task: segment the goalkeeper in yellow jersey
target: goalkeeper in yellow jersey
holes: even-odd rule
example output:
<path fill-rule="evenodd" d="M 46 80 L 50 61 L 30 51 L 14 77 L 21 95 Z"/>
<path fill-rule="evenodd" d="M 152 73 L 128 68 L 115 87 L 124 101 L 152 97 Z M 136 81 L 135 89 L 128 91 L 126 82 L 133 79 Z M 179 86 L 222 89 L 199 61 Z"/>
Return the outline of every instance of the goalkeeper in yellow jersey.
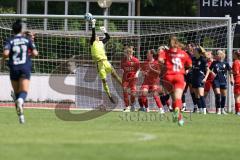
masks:
<path fill-rule="evenodd" d="M 106 27 L 100 27 L 100 30 L 104 33 L 105 37 L 101 40 L 99 38 L 96 34 L 95 31 L 95 25 L 96 21 L 94 18 L 92 21 L 92 35 L 90 43 L 91 45 L 91 54 L 93 59 L 97 64 L 98 73 L 102 81 L 104 89 L 107 94 L 109 98 L 112 103 L 115 103 L 111 95 L 109 88 L 106 81 L 107 75 L 111 73 L 111 74 L 122 86 L 122 81 L 120 77 L 117 74 L 115 70 L 112 66 L 107 59 L 105 48 L 105 46 L 104 46 L 108 41 L 110 38 L 110 37 L 105 28 Z"/>

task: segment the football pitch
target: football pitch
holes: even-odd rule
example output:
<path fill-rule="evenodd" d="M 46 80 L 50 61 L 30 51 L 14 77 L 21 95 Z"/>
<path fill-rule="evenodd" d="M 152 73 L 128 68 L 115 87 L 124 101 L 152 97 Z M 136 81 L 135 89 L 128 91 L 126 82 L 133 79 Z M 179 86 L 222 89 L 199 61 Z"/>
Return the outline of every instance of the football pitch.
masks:
<path fill-rule="evenodd" d="M 127 159 L 132 160 L 139 159 L 143 160 L 147 159 L 152 160 L 163 159 L 167 160 L 208 159 L 226 159 L 230 160 L 235 159 L 239 159 L 240 143 L 240 118 L 235 115 L 217 115 L 213 114 L 203 115 L 185 113 L 186 123 L 182 128 L 171 121 L 171 113 L 168 113 L 163 117 L 158 116 L 157 113 L 131 113 L 111 112 L 100 117 L 87 121 L 63 121 L 57 118 L 53 110 L 25 109 L 26 124 L 22 125 L 18 123 L 17 117 L 13 108 L 0 108 L 0 159 L 3 160 L 60 160 L 64 159 L 71 160 L 123 160 Z M 76 115 L 80 111 L 75 111 Z"/>

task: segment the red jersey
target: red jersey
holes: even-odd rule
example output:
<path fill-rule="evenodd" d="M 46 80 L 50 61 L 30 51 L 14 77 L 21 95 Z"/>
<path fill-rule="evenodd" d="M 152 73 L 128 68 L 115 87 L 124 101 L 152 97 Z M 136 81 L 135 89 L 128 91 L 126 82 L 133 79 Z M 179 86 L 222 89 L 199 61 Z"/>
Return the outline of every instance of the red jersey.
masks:
<path fill-rule="evenodd" d="M 140 69 L 140 63 L 138 59 L 135 57 L 133 55 L 131 59 L 124 58 L 121 62 L 121 70 L 122 68 L 124 72 L 123 75 L 123 81 L 128 81 L 126 80 L 134 79 L 137 71 Z"/>
<path fill-rule="evenodd" d="M 211 83 L 214 79 L 215 78 L 213 74 L 210 72 L 207 78 L 207 81 L 211 81 Z M 208 67 L 210 67 L 213 61 L 208 61 Z"/>
<path fill-rule="evenodd" d="M 166 73 L 164 73 L 168 75 L 185 74 L 185 67 L 190 67 L 192 65 L 192 61 L 188 54 L 184 51 L 181 49 L 177 49 L 177 51 L 174 51 L 171 47 L 170 49 L 165 51 L 164 53 L 160 54 L 160 59 L 163 59 L 166 67 Z"/>
<path fill-rule="evenodd" d="M 152 61 L 146 61 L 142 64 L 141 69 L 142 71 L 146 73 L 146 75 L 145 75 L 143 84 L 154 85 L 154 84 L 158 84 L 160 81 L 159 73 L 156 72 L 152 70 L 153 69 L 157 71 L 160 71 L 160 65 L 158 61 L 159 60 L 156 60 Z M 151 68 L 150 67 L 151 65 Z"/>
<path fill-rule="evenodd" d="M 233 73 L 234 81 L 235 84 L 240 84 L 240 60 L 235 60 L 233 63 L 232 69 Z"/>

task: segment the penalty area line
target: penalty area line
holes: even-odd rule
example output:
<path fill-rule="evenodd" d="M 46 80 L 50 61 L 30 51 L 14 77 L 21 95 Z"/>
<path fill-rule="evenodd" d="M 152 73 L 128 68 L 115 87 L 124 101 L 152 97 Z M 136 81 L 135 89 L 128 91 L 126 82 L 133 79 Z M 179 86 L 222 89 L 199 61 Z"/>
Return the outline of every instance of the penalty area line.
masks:
<path fill-rule="evenodd" d="M 139 136 L 138 141 L 148 141 L 152 140 L 157 139 L 157 136 L 153 135 L 154 134 L 144 133 L 135 133 L 136 136 Z"/>

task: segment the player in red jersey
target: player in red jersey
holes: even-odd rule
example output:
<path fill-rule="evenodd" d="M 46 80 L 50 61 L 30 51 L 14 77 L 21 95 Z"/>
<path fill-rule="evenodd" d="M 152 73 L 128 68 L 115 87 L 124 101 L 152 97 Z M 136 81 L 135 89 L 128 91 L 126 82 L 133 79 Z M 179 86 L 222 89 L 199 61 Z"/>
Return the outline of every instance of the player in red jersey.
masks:
<path fill-rule="evenodd" d="M 170 100 L 170 95 L 166 90 L 165 92 L 164 87 L 162 91 L 160 94 L 160 99 L 164 109 L 164 106 L 167 107 L 170 112 L 174 111 L 172 109 L 172 108 Z M 169 49 L 168 46 L 164 45 L 160 45 L 157 52 L 158 52 L 158 57 L 156 58 L 159 58 L 161 54 L 165 54 L 165 51 Z M 161 80 L 163 76 L 162 73 L 166 72 L 163 70 L 161 70 L 160 81 L 160 85 L 162 85 L 162 81 Z M 162 67 L 161 69 L 163 69 Z"/>
<path fill-rule="evenodd" d="M 205 83 L 204 90 L 204 95 L 206 98 L 209 92 L 212 87 L 212 83 L 214 79 L 214 75 L 210 72 L 207 79 Z M 208 64 L 208 66 L 209 68 L 214 60 L 212 54 L 211 50 L 210 52 L 209 50 L 207 53 L 206 51 L 206 56 Z"/>
<path fill-rule="evenodd" d="M 190 58 L 187 53 L 180 48 L 182 44 L 178 41 L 176 36 L 171 36 L 169 40 L 169 50 L 165 51 L 165 53 L 164 54 L 160 54 L 159 61 L 164 65 L 162 66 L 166 67 L 166 71 L 164 77 L 164 86 L 168 91 L 171 95 L 173 102 L 173 106 L 172 104 L 174 111 L 173 116 L 173 120 L 174 122 L 178 121 L 179 125 L 183 125 L 184 121 L 183 120 L 182 115 L 180 112 L 182 105 L 182 100 L 181 100 L 183 92 L 185 85 L 184 75 L 185 73 L 185 69 L 190 68 L 192 64 L 192 62 Z"/>
<path fill-rule="evenodd" d="M 158 56 L 157 52 L 153 49 L 147 51 L 147 59 L 143 64 L 141 67 L 141 70 L 144 76 L 144 80 L 141 87 L 141 95 L 139 99 L 140 109 L 141 110 L 145 107 L 146 112 L 149 112 L 147 95 L 149 92 L 153 92 L 153 96 L 157 105 L 159 109 L 159 113 L 162 114 L 164 113 L 159 95 L 159 93 L 161 90 L 161 88 L 159 84 L 160 82 L 160 65 L 158 61 Z M 157 59 L 154 59 L 155 58 Z"/>
<path fill-rule="evenodd" d="M 135 101 L 136 93 L 136 84 L 139 71 L 140 67 L 140 63 L 138 59 L 137 58 L 133 56 L 133 47 L 126 47 L 125 53 L 126 55 L 122 61 L 121 62 L 121 69 L 123 69 L 123 79 L 122 83 L 123 89 L 123 95 L 125 106 L 124 110 L 123 111 L 127 112 L 131 111 L 135 111 L 134 105 Z M 129 100 L 129 95 L 130 95 L 130 103 Z M 130 94 L 128 92 L 128 90 L 130 90 Z"/>
<path fill-rule="evenodd" d="M 235 113 L 240 116 L 240 50 L 236 51 L 235 51 L 233 56 L 234 60 L 232 68 L 234 80 L 234 90 L 235 106 Z"/>

